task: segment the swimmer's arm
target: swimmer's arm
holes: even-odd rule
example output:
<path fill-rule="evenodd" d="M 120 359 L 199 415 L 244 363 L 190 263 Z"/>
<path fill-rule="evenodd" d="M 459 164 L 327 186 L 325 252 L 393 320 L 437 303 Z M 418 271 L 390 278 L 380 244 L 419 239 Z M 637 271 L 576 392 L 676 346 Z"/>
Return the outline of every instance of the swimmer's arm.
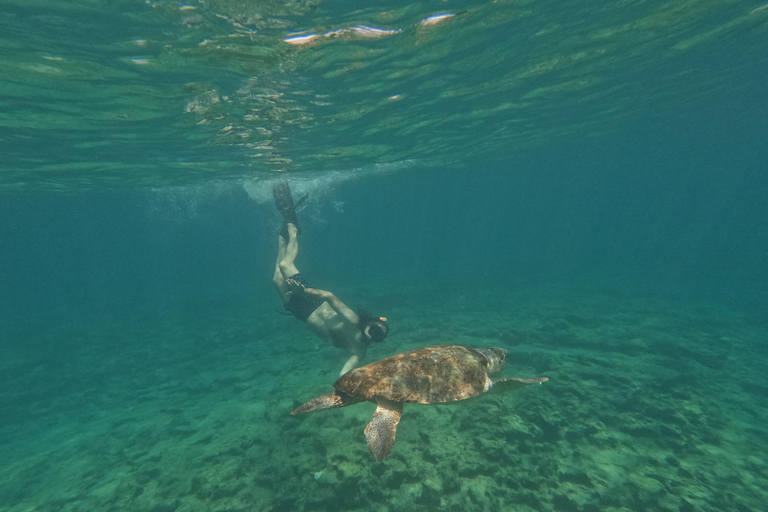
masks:
<path fill-rule="evenodd" d="M 353 354 L 347 361 L 341 371 L 340 376 L 357 367 L 361 365 L 366 355 L 367 349 L 366 347 L 359 344 L 349 348 L 349 349 Z"/>
<path fill-rule="evenodd" d="M 353 324 L 359 323 L 359 318 L 356 313 L 342 302 L 331 292 L 323 290 L 311 288 L 304 288 L 304 292 L 308 295 L 320 298 L 326 301 L 335 311 L 349 322 Z"/>
<path fill-rule="evenodd" d="M 352 355 L 347 361 L 341 371 L 339 375 L 343 375 L 358 366 L 361 360 L 361 358 L 356 355 Z"/>

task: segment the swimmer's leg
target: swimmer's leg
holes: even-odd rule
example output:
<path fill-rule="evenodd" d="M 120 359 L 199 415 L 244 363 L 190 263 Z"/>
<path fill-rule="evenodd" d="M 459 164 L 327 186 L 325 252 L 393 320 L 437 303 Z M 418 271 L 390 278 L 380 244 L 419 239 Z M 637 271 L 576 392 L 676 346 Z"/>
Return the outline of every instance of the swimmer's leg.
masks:
<path fill-rule="evenodd" d="M 294 224 L 290 223 L 285 224 L 288 237 L 282 257 L 277 264 L 277 268 L 281 274 L 283 279 L 287 279 L 300 272 L 295 265 L 295 261 L 298 255 L 298 229 Z"/>
<path fill-rule="evenodd" d="M 280 269 L 280 263 L 285 257 L 288 242 L 281 234 L 278 239 L 278 254 L 275 267 L 275 271 L 273 277 L 273 284 L 284 303 L 288 301 L 289 297 L 288 294 L 289 288 L 283 275 Z"/>

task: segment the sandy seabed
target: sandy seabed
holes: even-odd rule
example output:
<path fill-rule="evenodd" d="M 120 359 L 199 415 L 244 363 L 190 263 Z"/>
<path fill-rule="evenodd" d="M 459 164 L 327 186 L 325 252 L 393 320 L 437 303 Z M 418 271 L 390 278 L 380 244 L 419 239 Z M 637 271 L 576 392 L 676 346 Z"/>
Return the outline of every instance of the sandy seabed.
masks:
<path fill-rule="evenodd" d="M 363 511 L 756 511 L 768 504 L 768 384 L 768 316 L 754 310 L 570 286 L 468 291 L 455 285 L 378 285 L 361 291 L 391 322 L 390 338 L 369 350 L 369 361 L 421 346 L 449 343 L 478 347 L 502 346 L 511 353 L 503 376 L 549 376 L 549 383 L 448 406 L 406 405 L 392 456 L 379 464 L 367 450 L 363 430 L 376 406 L 368 403 L 291 418 L 288 413 L 301 402 L 330 390 L 346 355 L 315 340 L 301 323 L 273 312 L 274 305 L 234 299 L 213 304 L 180 306 L 139 316 L 103 319 L 45 329 L 23 328 L 9 330 L 0 355 L 0 510 L 9 512 L 132 511 L 162 512 Z"/>

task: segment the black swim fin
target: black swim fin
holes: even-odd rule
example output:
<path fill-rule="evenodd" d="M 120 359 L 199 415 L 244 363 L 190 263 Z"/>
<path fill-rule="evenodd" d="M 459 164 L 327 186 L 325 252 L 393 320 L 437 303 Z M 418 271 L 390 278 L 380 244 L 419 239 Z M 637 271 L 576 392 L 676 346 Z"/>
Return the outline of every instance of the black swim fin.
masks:
<path fill-rule="evenodd" d="M 273 196 L 277 208 L 283 218 L 284 222 L 281 234 L 284 238 L 288 239 L 287 228 L 286 224 L 291 223 L 295 225 L 300 232 L 294 203 L 289 184 L 286 180 L 280 180 L 273 185 Z"/>

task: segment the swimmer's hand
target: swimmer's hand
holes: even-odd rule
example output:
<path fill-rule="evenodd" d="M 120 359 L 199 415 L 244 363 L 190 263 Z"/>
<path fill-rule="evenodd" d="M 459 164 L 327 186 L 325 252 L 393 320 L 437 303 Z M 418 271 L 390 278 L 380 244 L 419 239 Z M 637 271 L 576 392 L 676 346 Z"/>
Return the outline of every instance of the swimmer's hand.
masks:
<path fill-rule="evenodd" d="M 289 288 L 289 294 L 302 295 L 306 292 L 307 288 L 305 286 L 293 279 L 287 279 L 286 282 Z"/>
<path fill-rule="evenodd" d="M 304 294 L 312 296 L 321 299 L 326 300 L 333 295 L 331 293 L 323 290 L 312 288 L 304 288 Z"/>
<path fill-rule="evenodd" d="M 306 295 L 324 300 L 329 300 L 334 297 L 332 293 L 324 290 L 306 287 L 291 279 L 287 279 L 286 282 L 289 287 L 289 294 L 302 295 Z"/>
<path fill-rule="evenodd" d="M 306 287 L 300 283 L 292 279 L 287 279 L 286 282 L 289 288 L 289 294 L 298 295 L 307 295 L 315 297 L 326 300 L 331 296 L 330 292 L 318 289 Z"/>

